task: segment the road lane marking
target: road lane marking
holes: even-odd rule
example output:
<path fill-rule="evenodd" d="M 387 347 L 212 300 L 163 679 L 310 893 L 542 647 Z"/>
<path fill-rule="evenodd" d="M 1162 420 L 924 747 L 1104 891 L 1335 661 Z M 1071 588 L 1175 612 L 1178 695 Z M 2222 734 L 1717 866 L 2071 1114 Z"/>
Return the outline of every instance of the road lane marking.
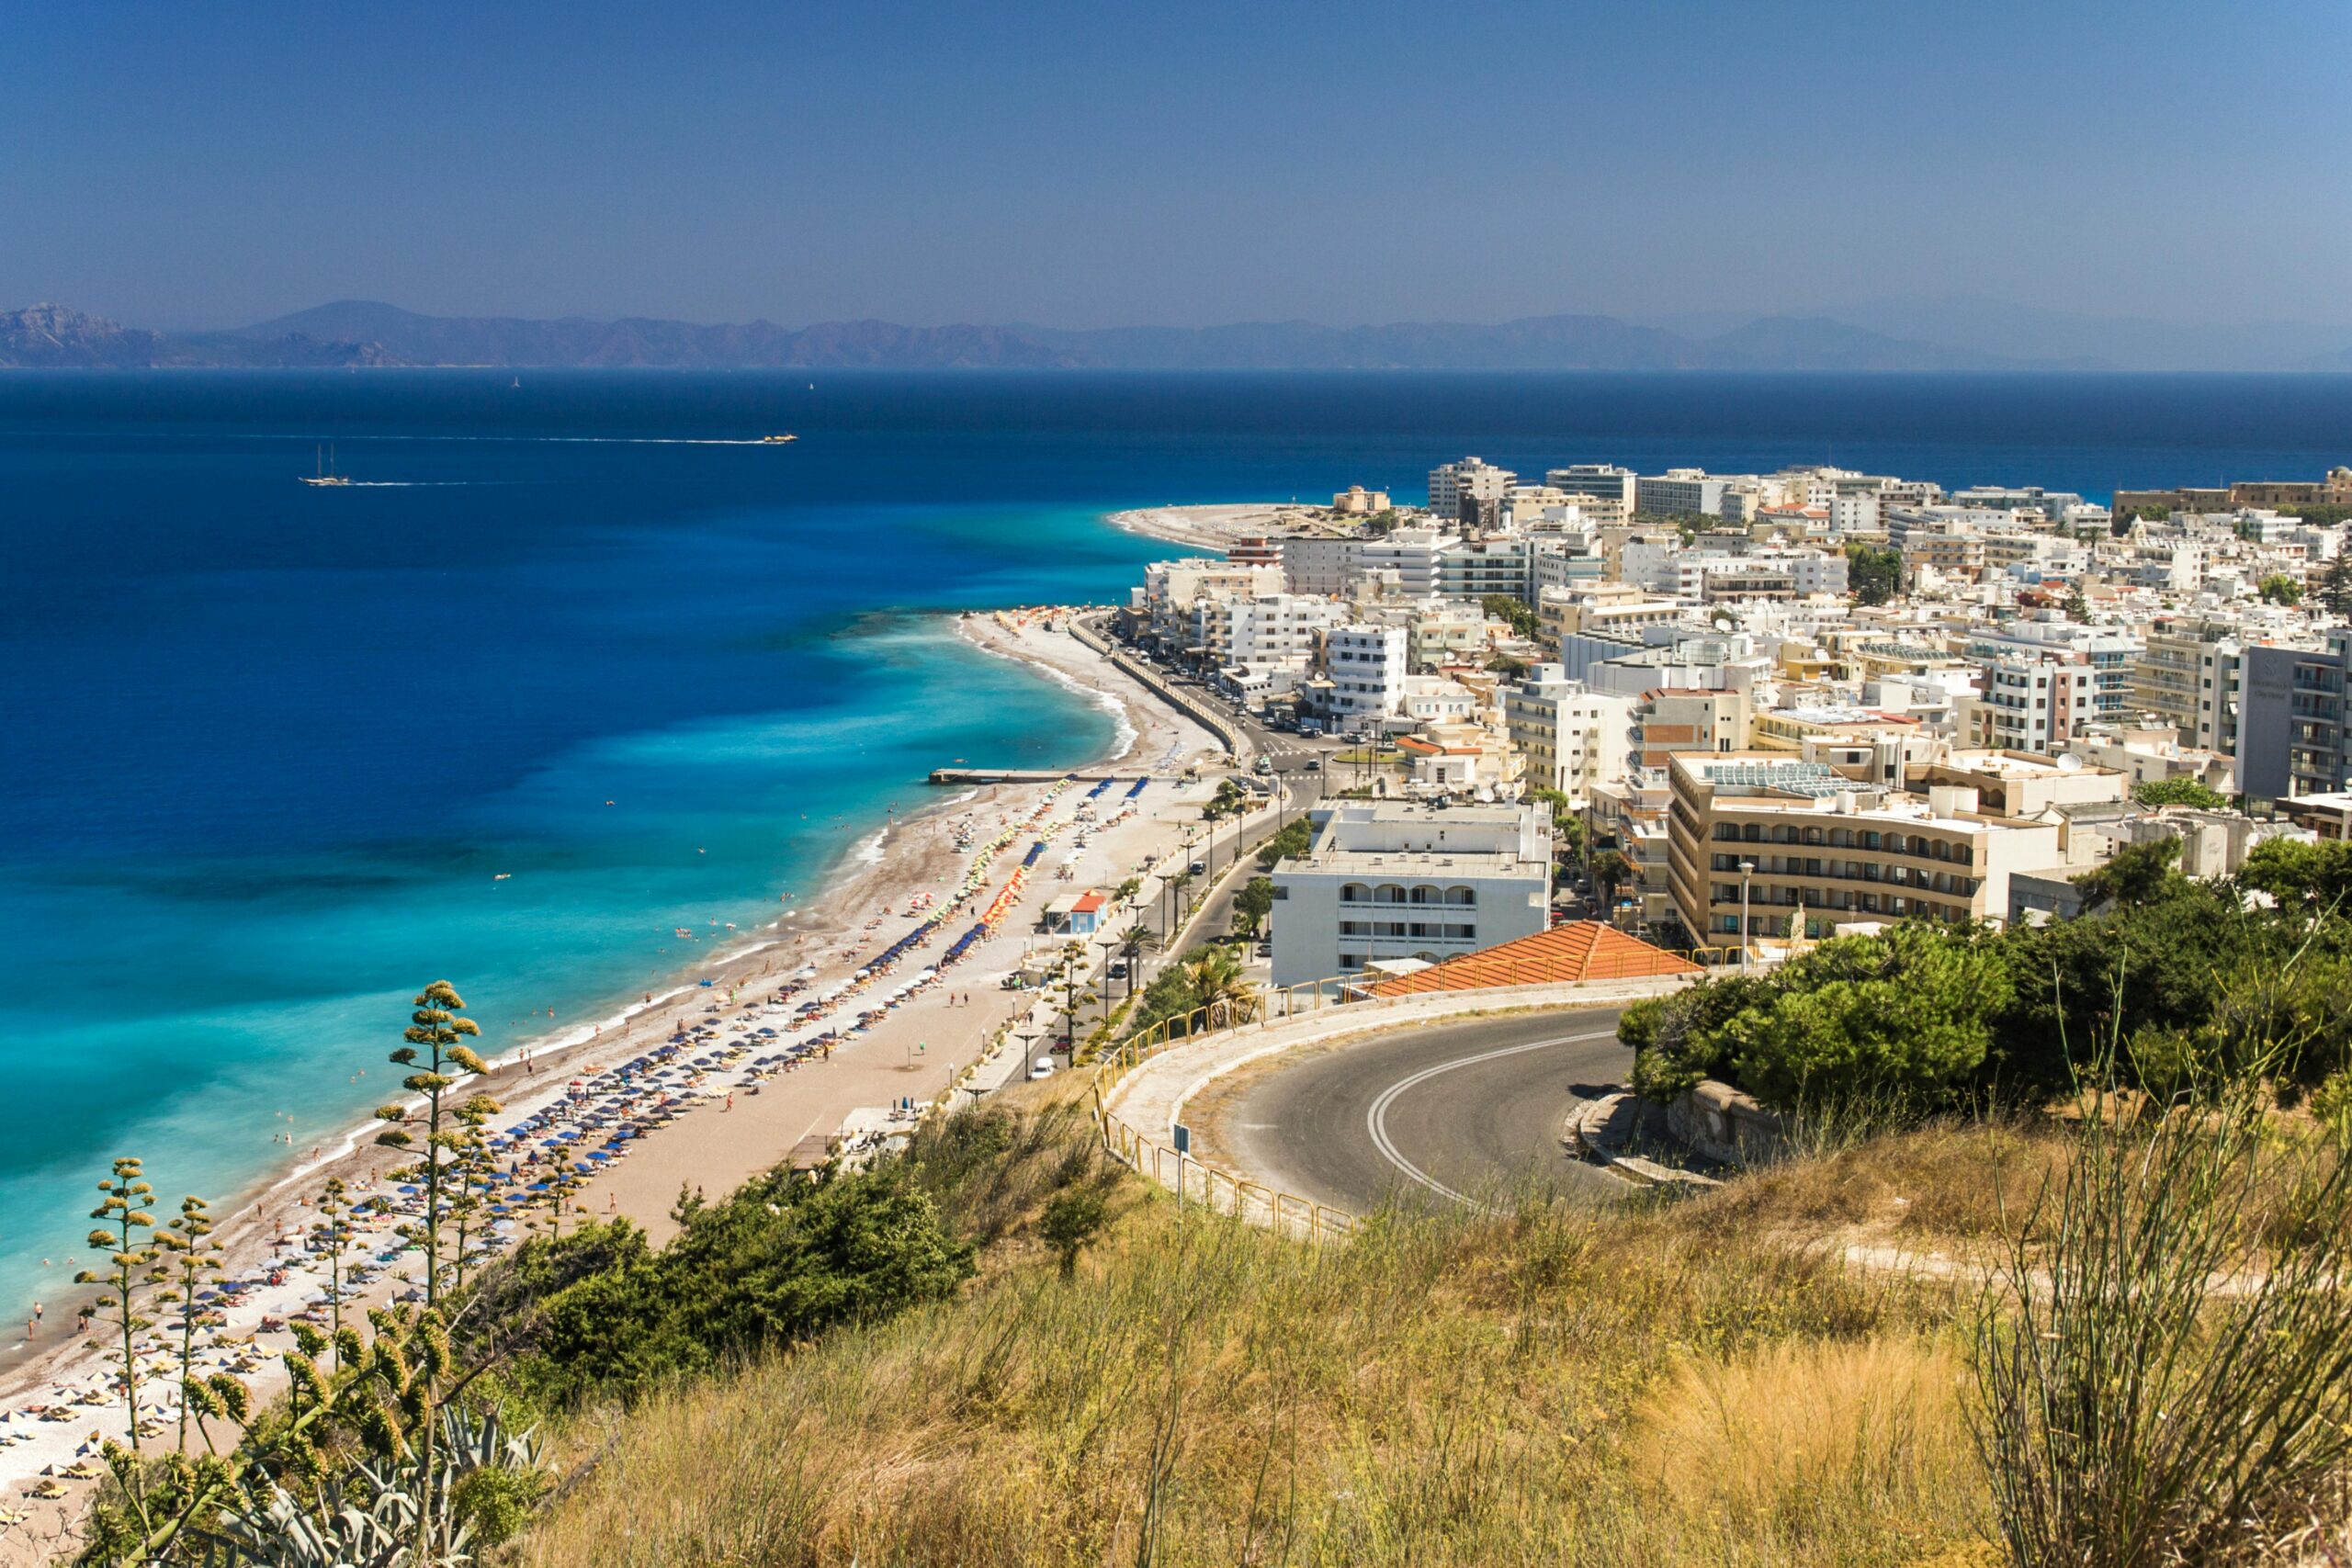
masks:
<path fill-rule="evenodd" d="M 1383 1156 L 1412 1180 L 1445 1197 L 1469 1207 L 1482 1207 L 1468 1196 L 1428 1175 L 1402 1155 L 1387 1134 L 1385 1122 L 1389 1108 L 1402 1094 L 1431 1078 L 1455 1069 L 1528 1052 L 1570 1043 L 1615 1038 L 1614 1029 L 1551 1038 L 1500 1048 L 1443 1063 L 1421 1070 L 1394 1083 L 1376 1099 L 1367 1112 L 1367 1126 L 1371 1139 Z"/>

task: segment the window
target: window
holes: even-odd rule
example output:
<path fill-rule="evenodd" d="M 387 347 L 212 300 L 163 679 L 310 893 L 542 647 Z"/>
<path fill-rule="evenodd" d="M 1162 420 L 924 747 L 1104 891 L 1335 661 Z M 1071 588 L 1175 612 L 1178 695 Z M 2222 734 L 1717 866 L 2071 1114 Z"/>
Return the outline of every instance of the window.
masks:
<path fill-rule="evenodd" d="M 1369 888 L 1363 885 L 1351 883 L 1343 886 L 1341 892 L 1341 900 L 1351 902 L 1370 902 L 1371 895 Z"/>
<path fill-rule="evenodd" d="M 1475 907 L 1476 903 L 1476 894 L 1474 888 L 1464 886 L 1457 886 L 1447 888 L 1444 900 L 1449 906 L 1464 907 Z"/>

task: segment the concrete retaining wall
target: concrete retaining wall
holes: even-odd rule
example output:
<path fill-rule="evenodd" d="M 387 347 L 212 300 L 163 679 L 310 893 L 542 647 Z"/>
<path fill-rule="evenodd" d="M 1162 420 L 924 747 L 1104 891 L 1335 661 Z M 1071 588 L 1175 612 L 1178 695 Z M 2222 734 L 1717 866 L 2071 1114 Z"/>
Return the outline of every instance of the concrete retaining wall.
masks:
<path fill-rule="evenodd" d="M 1238 756 L 1245 755 L 1245 740 L 1238 727 L 1220 710 L 1174 687 L 1157 669 L 1125 656 L 1104 634 L 1084 619 L 1073 617 L 1068 624 L 1071 636 L 1102 655 L 1120 670 L 1189 718 L 1204 727 L 1221 741 L 1227 750 Z"/>
<path fill-rule="evenodd" d="M 1767 1164 L 1781 1156 L 1789 1133 L 1782 1118 L 1733 1086 L 1714 1080 L 1706 1080 L 1678 1097 L 1668 1107 L 1668 1127 L 1674 1138 L 1708 1158 L 1721 1163 L 1750 1166 Z"/>

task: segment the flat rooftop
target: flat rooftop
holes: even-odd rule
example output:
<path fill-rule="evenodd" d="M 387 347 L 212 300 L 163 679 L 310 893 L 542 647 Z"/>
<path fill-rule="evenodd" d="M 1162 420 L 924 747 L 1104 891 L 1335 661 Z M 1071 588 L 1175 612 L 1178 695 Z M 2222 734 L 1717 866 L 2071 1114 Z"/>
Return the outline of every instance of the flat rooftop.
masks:
<path fill-rule="evenodd" d="M 1423 851 L 1365 851 L 1330 850 L 1303 859 L 1281 863 L 1285 868 L 1302 867 L 1323 873 L 1370 874 L 1435 874 L 1448 870 L 1472 875 L 1511 874 L 1522 866 L 1539 874 L 1549 865 L 1548 860 L 1521 857 L 1514 850 Z"/>

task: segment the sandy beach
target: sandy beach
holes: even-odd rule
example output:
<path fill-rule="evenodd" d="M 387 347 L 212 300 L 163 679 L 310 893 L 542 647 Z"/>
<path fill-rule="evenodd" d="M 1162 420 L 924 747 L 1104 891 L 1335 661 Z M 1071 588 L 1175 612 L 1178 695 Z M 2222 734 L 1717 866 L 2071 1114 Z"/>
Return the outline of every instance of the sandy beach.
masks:
<path fill-rule="evenodd" d="M 1036 993 L 1003 987 L 1025 961 L 1069 940 L 1036 932 L 1046 903 L 1066 893 L 1109 891 L 1179 854 L 1186 828 L 1197 829 L 1222 747 L 1068 635 L 1066 610 L 961 616 L 956 627 L 972 644 L 1082 688 L 1122 716 L 1120 747 L 1074 782 L 995 784 L 947 794 L 864 841 L 815 899 L 795 906 L 622 1014 L 510 1053 L 479 1086 L 500 1101 L 498 1154 L 520 1203 L 502 1218 L 501 1246 L 525 1234 L 533 1180 L 559 1153 L 594 1169 L 574 1201 L 592 1215 L 625 1214 L 663 1238 L 682 1185 L 718 1195 L 843 1127 L 867 1144 L 904 1129 L 961 1081 L 978 1089 L 1021 1076 L 1046 1030 Z M 35 1503 L 28 1491 L 96 1453 L 99 1437 L 122 1438 L 126 1414 L 97 1338 L 74 1335 L 73 1306 L 60 1292 L 28 1355 L 0 1377 L 0 1510 L 24 1515 L 0 1540 L 0 1562 L 45 1561 L 62 1545 L 91 1489 L 88 1480 L 64 1478 L 65 1498 Z M 235 1371 L 264 1396 L 277 1393 L 286 1320 L 317 1305 L 326 1284 L 325 1261 L 301 1246 L 315 1214 L 307 1204 L 330 1175 L 397 1205 L 404 1201 L 384 1178 L 401 1160 L 369 1143 L 371 1122 L 223 1217 L 219 1234 L 236 1288 L 217 1299 L 203 1367 Z M 390 1233 L 397 1213 L 361 1224 L 345 1261 L 368 1276 L 345 1306 L 376 1304 L 414 1286 L 415 1260 Z M 155 1442 L 168 1442 L 177 1409 L 175 1374 L 159 1348 L 141 1370 L 141 1412 Z"/>
<path fill-rule="evenodd" d="M 1294 520 L 1307 510 L 1293 503 L 1254 502 L 1163 506 L 1128 510 L 1112 514 L 1107 521 L 1125 530 L 1199 549 L 1220 552 L 1229 549 L 1238 540 L 1291 527 Z"/>

